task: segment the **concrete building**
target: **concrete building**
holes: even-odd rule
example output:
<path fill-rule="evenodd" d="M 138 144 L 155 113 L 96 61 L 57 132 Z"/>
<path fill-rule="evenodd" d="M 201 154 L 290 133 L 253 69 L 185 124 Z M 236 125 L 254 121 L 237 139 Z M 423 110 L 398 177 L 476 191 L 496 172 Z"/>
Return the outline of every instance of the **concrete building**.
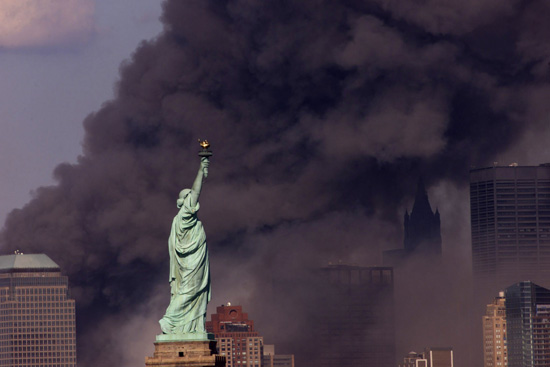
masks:
<path fill-rule="evenodd" d="M 311 364 L 322 367 L 374 366 L 381 367 L 395 367 L 394 311 L 393 296 L 393 269 L 389 267 L 363 267 L 347 265 L 330 265 L 322 270 L 322 278 L 323 287 L 317 304 L 316 323 L 313 329 L 317 342 L 317 361 Z"/>
<path fill-rule="evenodd" d="M 523 166 L 511 165 L 470 170 L 470 193 L 473 272 L 477 288 L 482 290 L 482 295 L 493 294 L 509 285 L 524 279 L 528 279 L 546 285 L 550 280 L 550 165 L 532 166 Z"/>
<path fill-rule="evenodd" d="M 68 286 L 68 278 L 61 275 L 59 266 L 44 254 L 26 255 L 17 253 L 13 255 L 0 256 L 0 366 L 51 367 L 76 367 L 75 302 L 70 297 Z"/>
<path fill-rule="evenodd" d="M 243 313 L 242 306 L 232 306 L 228 304 L 216 308 L 216 314 L 211 314 L 211 321 L 206 321 L 206 328 L 209 333 L 213 333 L 217 341 L 218 349 L 219 354 L 226 357 L 226 367 L 261 367 L 263 352 L 263 338 L 254 329 L 254 321 L 249 319 L 247 313 Z"/>
<path fill-rule="evenodd" d="M 486 310 L 486 314 L 482 317 L 483 329 L 484 367 L 508 367 L 508 357 L 506 327 L 506 319 L 505 296 L 505 292 L 499 292 L 499 296 L 494 299 L 492 303 L 487 305 Z"/>
<path fill-rule="evenodd" d="M 294 355 L 285 355 L 275 354 L 275 345 L 263 345 L 263 356 L 262 363 L 263 361 L 262 367 L 295 367 L 294 360 Z"/>
<path fill-rule="evenodd" d="M 505 294 L 506 300 L 505 304 L 507 324 L 508 367 L 545 367 L 550 366 L 550 290 L 537 285 L 530 281 L 524 281 L 508 287 Z"/>

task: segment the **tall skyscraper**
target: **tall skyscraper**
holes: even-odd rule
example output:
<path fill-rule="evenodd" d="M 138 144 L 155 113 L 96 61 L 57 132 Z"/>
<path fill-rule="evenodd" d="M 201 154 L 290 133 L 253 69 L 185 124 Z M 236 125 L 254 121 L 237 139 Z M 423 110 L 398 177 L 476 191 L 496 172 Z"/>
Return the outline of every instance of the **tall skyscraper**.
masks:
<path fill-rule="evenodd" d="M 438 255 L 441 254 L 441 245 L 440 216 L 438 210 L 434 213 L 431 208 L 426 190 L 422 180 L 419 180 L 414 204 L 410 215 L 406 211 L 404 217 L 404 249 L 409 252 L 415 251 Z"/>
<path fill-rule="evenodd" d="M 508 348 L 508 367 L 545 367 L 550 366 L 550 291 L 529 281 L 525 281 L 512 285 L 506 289 L 506 309 Z"/>
<path fill-rule="evenodd" d="M 482 319 L 483 325 L 483 338 L 484 360 L 484 367 L 508 367 L 507 348 L 506 323 L 505 292 L 499 292 L 499 296 L 494 299 L 492 303 L 487 305 L 486 312 Z"/>
<path fill-rule="evenodd" d="M 0 366 L 51 367 L 76 367 L 75 302 L 70 297 L 68 286 L 68 278 L 61 275 L 59 266 L 44 254 L 26 255 L 17 253 L 13 255 L 0 256 Z"/>
<path fill-rule="evenodd" d="M 313 331 L 318 344 L 316 366 L 329 367 L 373 366 L 382 367 L 395 367 L 395 352 L 393 286 L 393 269 L 389 267 L 364 267 L 345 265 L 331 265 L 322 269 L 324 286 L 317 305 L 318 311 L 316 326 Z"/>
<path fill-rule="evenodd" d="M 206 321 L 206 326 L 207 332 L 214 334 L 218 344 L 219 354 L 226 357 L 226 367 L 260 367 L 262 362 L 263 350 L 263 338 L 254 329 L 254 321 L 248 318 L 248 314 L 242 312 L 242 306 L 232 306 L 228 304 L 216 308 L 216 314 L 211 314 L 211 321 Z"/>
<path fill-rule="evenodd" d="M 529 279 L 545 285 L 550 281 L 550 165 L 532 166 L 522 166 L 512 165 L 470 170 L 470 192 L 473 270 L 476 284 L 483 289 L 484 294 L 493 293 L 523 279 Z"/>

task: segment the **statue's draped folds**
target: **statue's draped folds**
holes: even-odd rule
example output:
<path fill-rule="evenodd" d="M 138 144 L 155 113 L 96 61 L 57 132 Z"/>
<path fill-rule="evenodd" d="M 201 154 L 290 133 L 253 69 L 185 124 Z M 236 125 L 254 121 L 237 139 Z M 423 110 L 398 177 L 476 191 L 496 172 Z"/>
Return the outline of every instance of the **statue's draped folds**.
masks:
<path fill-rule="evenodd" d="M 205 321 L 207 304 L 210 300 L 210 279 L 209 264 L 205 232 L 201 223 L 196 216 L 199 209 L 199 203 L 193 204 L 191 190 L 184 190 L 178 201 L 179 211 L 173 220 L 169 239 L 170 273 L 169 279 L 171 288 L 171 296 L 170 303 L 163 318 L 159 321 L 163 333 L 168 334 L 205 333 Z"/>

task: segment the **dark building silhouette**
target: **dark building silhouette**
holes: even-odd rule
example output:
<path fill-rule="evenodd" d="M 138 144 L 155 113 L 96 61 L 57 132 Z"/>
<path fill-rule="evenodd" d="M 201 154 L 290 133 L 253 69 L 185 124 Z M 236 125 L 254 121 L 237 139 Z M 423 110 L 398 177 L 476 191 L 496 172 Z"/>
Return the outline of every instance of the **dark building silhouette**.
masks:
<path fill-rule="evenodd" d="M 508 367 L 545 367 L 550 366 L 550 291 L 529 281 L 524 281 L 508 287 L 505 294 L 506 300 L 505 304 L 506 312 L 507 329 Z"/>
<path fill-rule="evenodd" d="M 426 190 L 422 178 L 418 183 L 413 207 L 410 214 L 406 211 L 404 215 L 404 247 L 401 249 L 388 250 L 383 252 L 383 261 L 385 265 L 398 266 L 413 254 L 433 256 L 440 256 L 442 251 L 442 243 L 440 227 L 440 214 L 436 208 L 435 214 L 431 208 Z"/>
<path fill-rule="evenodd" d="M 550 165 L 534 166 L 523 166 L 511 165 L 470 170 L 470 194 L 473 272 L 478 291 L 483 295 L 494 293 L 501 289 L 524 279 L 529 279 L 548 287 L 550 283 Z"/>
<path fill-rule="evenodd" d="M 313 366 L 326 367 L 351 367 L 362 366 L 395 367 L 395 359 L 394 310 L 393 295 L 393 269 L 389 267 L 365 267 L 345 265 L 330 265 L 322 269 L 323 289 L 316 307 L 317 311 L 315 323 L 313 328 L 317 350 L 315 363 L 309 363 Z"/>
<path fill-rule="evenodd" d="M 410 216 L 406 210 L 404 217 L 404 249 L 409 252 L 415 251 L 419 251 L 431 254 L 441 254 L 441 245 L 440 216 L 438 210 L 432 212 L 427 193 L 422 180 L 419 180 L 414 204 Z"/>

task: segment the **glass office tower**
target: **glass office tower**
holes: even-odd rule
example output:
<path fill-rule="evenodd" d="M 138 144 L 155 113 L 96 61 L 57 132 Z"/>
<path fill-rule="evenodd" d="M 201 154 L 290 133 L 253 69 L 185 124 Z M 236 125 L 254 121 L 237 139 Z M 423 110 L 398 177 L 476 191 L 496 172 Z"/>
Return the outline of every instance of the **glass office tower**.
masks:
<path fill-rule="evenodd" d="M 470 192 L 473 271 L 477 286 L 484 289 L 483 295 L 493 294 L 511 284 L 528 279 L 544 285 L 550 284 L 550 165 L 535 166 L 499 166 L 470 170 Z"/>
<path fill-rule="evenodd" d="M 47 256 L 42 254 L 32 255 L 17 254 L 13 255 L 0 256 L 0 366 L 51 367 L 76 367 L 75 304 L 74 300 L 69 297 L 68 278 L 61 275 L 59 266 Z"/>
<path fill-rule="evenodd" d="M 507 327 L 508 367 L 545 367 L 550 366 L 550 290 L 539 286 L 529 281 L 525 281 L 506 288 L 506 313 Z"/>

